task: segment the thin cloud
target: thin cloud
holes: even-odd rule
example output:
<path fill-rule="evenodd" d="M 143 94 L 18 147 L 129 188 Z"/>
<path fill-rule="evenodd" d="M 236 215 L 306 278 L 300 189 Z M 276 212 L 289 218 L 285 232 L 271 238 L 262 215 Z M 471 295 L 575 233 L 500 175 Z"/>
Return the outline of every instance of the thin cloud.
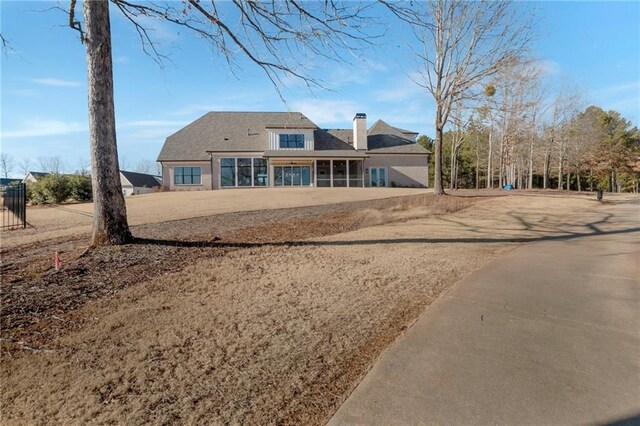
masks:
<path fill-rule="evenodd" d="M 422 88 L 417 85 L 414 80 L 418 81 L 421 77 L 416 73 L 412 73 L 408 76 L 406 76 L 401 80 L 391 85 L 387 88 L 375 92 L 376 100 L 384 102 L 393 102 L 397 103 L 401 102 L 403 103 L 410 100 L 420 99 L 429 96 L 425 89 Z"/>
<path fill-rule="evenodd" d="M 124 127 L 164 127 L 183 126 L 189 123 L 188 121 L 163 120 L 138 120 L 136 121 L 130 121 L 125 123 Z"/>
<path fill-rule="evenodd" d="M 20 127 L 21 128 L 6 131 L 4 130 L 0 133 L 1 137 L 9 139 L 12 138 L 24 138 L 49 136 L 66 135 L 74 133 L 81 132 L 86 130 L 86 126 L 78 122 L 69 122 L 57 120 L 25 120 Z"/>
<path fill-rule="evenodd" d="M 557 62 L 550 60 L 546 59 L 542 59 L 535 62 L 534 66 L 538 68 L 543 74 L 550 75 L 556 75 L 560 73 L 560 66 Z"/>
<path fill-rule="evenodd" d="M 636 91 L 640 91 L 640 80 L 636 81 L 609 86 L 602 89 L 591 92 L 595 95 L 607 95 L 616 94 L 622 92 Z"/>
<path fill-rule="evenodd" d="M 340 100 L 324 100 L 312 98 L 308 98 L 297 101 L 291 103 L 292 110 L 302 112 L 319 126 L 324 128 L 327 124 L 331 124 L 351 121 L 357 112 L 362 112 L 360 107 L 356 102 Z"/>
<path fill-rule="evenodd" d="M 30 80 L 37 84 L 48 86 L 57 87 L 79 87 L 83 85 L 83 83 L 78 81 L 65 80 L 54 78 L 36 78 Z"/>

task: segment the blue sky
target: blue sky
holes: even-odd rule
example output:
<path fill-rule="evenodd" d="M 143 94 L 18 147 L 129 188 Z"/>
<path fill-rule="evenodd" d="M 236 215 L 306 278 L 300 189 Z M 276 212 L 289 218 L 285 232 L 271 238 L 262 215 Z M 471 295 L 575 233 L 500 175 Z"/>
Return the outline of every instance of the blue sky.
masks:
<path fill-rule="evenodd" d="M 313 66 L 331 90 L 308 90 L 294 80 L 284 89 L 285 105 L 261 71 L 241 60 L 237 63 L 242 69 L 236 77 L 231 74 L 220 57 L 201 41 L 169 25 L 150 22 L 153 37 L 172 60 L 162 68 L 142 53 L 138 39 L 130 24 L 114 12 L 112 18 L 116 112 L 119 152 L 127 168 L 134 168 L 138 160 L 155 160 L 166 137 L 209 110 L 236 110 L 301 111 L 322 127 L 349 128 L 355 112 L 366 112 L 371 123 L 380 117 L 394 125 L 433 136 L 433 102 L 406 75 L 415 70 L 410 56 L 402 47 L 410 37 L 394 25 L 385 41 L 375 43 L 375 49 L 351 57 L 350 64 L 319 62 Z M 20 1 L 1 1 L 0 32 L 10 40 L 13 51 L 1 56 L 1 119 L 2 151 L 11 154 L 15 159 L 60 156 L 71 172 L 81 160 L 89 157 L 87 132 L 85 51 L 75 32 L 65 26 L 65 16 L 59 11 L 43 11 L 57 4 Z M 586 102 L 619 111 L 635 125 L 640 123 L 640 2 L 539 2 L 526 5 L 537 10 L 540 22 L 532 53 L 540 60 L 550 80 L 570 79 L 583 91 Z"/>

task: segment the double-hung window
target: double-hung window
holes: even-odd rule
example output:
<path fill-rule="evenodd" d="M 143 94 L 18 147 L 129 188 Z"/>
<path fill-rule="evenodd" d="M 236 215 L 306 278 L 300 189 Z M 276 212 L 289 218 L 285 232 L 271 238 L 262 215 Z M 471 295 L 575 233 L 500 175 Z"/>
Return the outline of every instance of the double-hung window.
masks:
<path fill-rule="evenodd" d="M 304 149 L 304 134 L 279 134 L 279 145 L 280 149 L 292 149 L 290 148 L 299 149 Z"/>
<path fill-rule="evenodd" d="M 174 167 L 174 185 L 201 185 L 201 167 Z"/>

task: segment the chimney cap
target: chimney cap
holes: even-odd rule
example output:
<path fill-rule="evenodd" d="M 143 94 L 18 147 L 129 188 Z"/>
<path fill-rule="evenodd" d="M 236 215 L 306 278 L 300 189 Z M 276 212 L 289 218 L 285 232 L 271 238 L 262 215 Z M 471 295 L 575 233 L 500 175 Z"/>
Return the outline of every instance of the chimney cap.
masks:
<path fill-rule="evenodd" d="M 363 118 L 365 119 L 367 118 L 366 113 L 356 113 L 356 116 L 355 114 L 354 120 L 359 118 Z"/>

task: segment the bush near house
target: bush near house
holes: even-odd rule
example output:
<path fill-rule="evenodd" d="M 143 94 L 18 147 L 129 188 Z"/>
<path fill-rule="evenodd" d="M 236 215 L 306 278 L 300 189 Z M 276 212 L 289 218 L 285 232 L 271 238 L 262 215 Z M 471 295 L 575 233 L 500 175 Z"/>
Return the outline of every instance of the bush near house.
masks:
<path fill-rule="evenodd" d="M 69 176 L 70 191 L 71 191 L 70 197 L 75 200 L 80 201 L 92 201 L 92 185 L 90 176 L 86 174 L 78 174 Z"/>
<path fill-rule="evenodd" d="M 27 185 L 27 198 L 30 203 L 35 205 L 40 204 L 59 204 L 64 202 L 71 198 L 78 201 L 90 201 L 92 198 L 92 191 L 91 180 L 89 176 L 83 174 L 77 175 L 65 175 L 52 173 L 36 182 Z"/>

